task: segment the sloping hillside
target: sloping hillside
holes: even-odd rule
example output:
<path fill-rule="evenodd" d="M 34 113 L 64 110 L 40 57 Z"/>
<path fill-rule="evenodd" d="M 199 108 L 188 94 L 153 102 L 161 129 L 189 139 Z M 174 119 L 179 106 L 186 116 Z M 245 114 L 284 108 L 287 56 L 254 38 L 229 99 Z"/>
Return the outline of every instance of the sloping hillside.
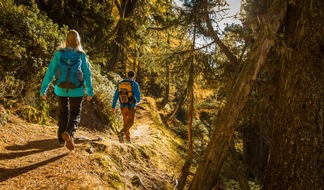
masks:
<path fill-rule="evenodd" d="M 120 144 L 115 134 L 101 133 L 87 130 L 81 126 L 76 134 L 76 149 L 72 152 L 63 147 L 59 146 L 56 136 L 56 127 L 55 122 L 48 126 L 32 124 L 24 121 L 10 114 L 8 123 L 0 128 L 0 189 L 119 189 L 173 189 L 183 163 L 180 149 L 184 150 L 184 143 L 161 124 L 157 113 L 151 109 L 155 106 L 150 104 L 144 99 L 142 104 L 138 108 L 135 126 L 131 129 L 132 139 L 132 144 Z"/>

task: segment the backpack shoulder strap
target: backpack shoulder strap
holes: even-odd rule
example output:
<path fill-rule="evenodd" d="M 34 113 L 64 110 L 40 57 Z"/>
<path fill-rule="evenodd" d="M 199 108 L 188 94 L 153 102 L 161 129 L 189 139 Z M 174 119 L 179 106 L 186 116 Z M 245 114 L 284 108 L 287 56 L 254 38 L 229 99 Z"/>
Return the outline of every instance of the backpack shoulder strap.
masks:
<path fill-rule="evenodd" d="M 59 50 L 61 53 L 65 52 L 66 50 L 67 49 L 63 48 Z"/>
<path fill-rule="evenodd" d="M 81 51 L 78 51 L 80 50 L 76 51 L 79 55 L 81 55 L 85 52 Z"/>
<path fill-rule="evenodd" d="M 79 54 L 80 55 L 81 55 L 85 52 L 82 51 L 73 49 L 73 51 Z M 58 51 L 62 52 L 66 52 L 68 50 L 66 48 L 62 48 Z"/>
<path fill-rule="evenodd" d="M 127 82 L 132 83 L 133 81 L 134 80 L 124 79 L 120 82 Z"/>
<path fill-rule="evenodd" d="M 125 79 L 120 82 L 129 82 L 131 85 L 131 87 L 133 82 L 134 81 Z"/>
<path fill-rule="evenodd" d="M 119 85 L 124 82 L 129 82 L 133 88 L 132 83 L 134 82 L 131 80 L 124 79 L 120 81 L 120 83 L 119 81 L 117 87 L 119 92 Z"/>

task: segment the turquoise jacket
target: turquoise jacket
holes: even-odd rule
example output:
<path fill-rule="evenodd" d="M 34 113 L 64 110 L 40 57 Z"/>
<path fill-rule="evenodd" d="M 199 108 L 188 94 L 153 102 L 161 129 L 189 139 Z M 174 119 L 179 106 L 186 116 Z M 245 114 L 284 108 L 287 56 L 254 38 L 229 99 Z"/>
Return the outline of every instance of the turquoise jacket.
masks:
<path fill-rule="evenodd" d="M 138 83 L 136 81 L 129 79 L 125 79 L 122 81 L 132 81 L 132 87 L 133 95 L 135 99 L 135 103 L 131 104 L 131 107 L 135 107 L 136 105 L 136 103 L 140 102 L 140 89 Z M 114 95 L 112 104 L 112 108 L 116 108 L 117 102 L 117 101 L 119 98 L 118 85 L 117 85 Z M 120 104 L 121 107 L 128 106 L 128 104 Z"/>
<path fill-rule="evenodd" d="M 49 85 L 54 79 L 56 74 L 56 71 L 59 65 L 61 52 L 57 51 L 54 55 L 51 61 L 43 80 L 41 88 L 40 93 L 41 96 L 46 95 Z M 82 62 L 81 69 L 83 73 L 84 78 L 84 82 L 86 89 L 86 95 L 91 97 L 95 94 L 93 94 L 92 80 L 90 66 L 89 62 L 87 60 L 86 55 L 82 52 L 81 58 Z M 80 97 L 84 96 L 84 87 L 82 87 L 74 89 L 69 89 L 68 92 L 63 88 L 58 87 L 56 83 L 54 87 L 54 92 L 57 96 L 68 97 Z M 72 51 L 74 50 L 70 50 L 68 51 Z"/>

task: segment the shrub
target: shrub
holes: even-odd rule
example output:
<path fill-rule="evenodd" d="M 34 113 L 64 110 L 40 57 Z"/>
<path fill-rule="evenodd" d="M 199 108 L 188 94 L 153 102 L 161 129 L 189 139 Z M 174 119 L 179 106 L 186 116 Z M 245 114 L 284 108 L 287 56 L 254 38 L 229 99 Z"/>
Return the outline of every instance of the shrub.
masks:
<path fill-rule="evenodd" d="M 113 81 L 117 82 L 117 81 L 121 80 L 120 76 L 117 75 L 112 73 L 108 73 L 111 79 L 110 81 L 106 76 L 101 74 L 101 70 L 99 66 L 95 65 L 92 65 L 92 69 L 93 85 L 95 93 L 94 99 L 93 102 L 94 102 L 92 106 L 95 110 L 95 111 L 100 117 L 108 126 L 105 126 L 111 129 L 115 132 L 116 132 L 118 128 L 120 128 L 122 121 L 120 114 L 112 114 L 111 108 L 112 104 L 112 101 L 115 90 L 116 85 Z"/>
<path fill-rule="evenodd" d="M 47 67 L 54 52 L 58 46 L 63 41 L 67 28 L 59 28 L 57 24 L 53 23 L 44 13 L 40 12 L 35 3 L 31 2 L 29 6 L 21 5 L 17 5 L 11 0 L 3 0 L 0 4 L 0 71 L 1 69 L 0 78 L 1 83 L 0 98 L 6 109 L 11 105 L 12 110 L 16 104 L 22 106 L 18 111 L 29 120 L 37 122 L 42 118 L 32 119 L 34 114 L 43 116 L 47 116 L 51 110 L 47 110 L 50 106 L 44 107 L 40 107 L 39 100 L 40 102 L 39 92 L 40 86 Z M 42 113 L 35 113 L 39 108 Z M 12 103 L 14 98 L 15 104 Z"/>
<path fill-rule="evenodd" d="M 66 32 L 66 28 L 59 29 L 58 25 L 49 20 L 45 14 L 39 11 L 39 10 L 33 2 L 31 6 L 26 6 L 22 5 L 16 6 L 12 0 L 4 0 L 0 5 L 0 41 L 1 63 L 1 68 L 4 72 L 0 73 L 4 75 L 8 72 L 15 71 L 15 77 L 17 78 L 24 79 L 34 75 L 36 72 L 40 71 L 42 67 L 47 66 L 52 54 L 63 40 Z"/>

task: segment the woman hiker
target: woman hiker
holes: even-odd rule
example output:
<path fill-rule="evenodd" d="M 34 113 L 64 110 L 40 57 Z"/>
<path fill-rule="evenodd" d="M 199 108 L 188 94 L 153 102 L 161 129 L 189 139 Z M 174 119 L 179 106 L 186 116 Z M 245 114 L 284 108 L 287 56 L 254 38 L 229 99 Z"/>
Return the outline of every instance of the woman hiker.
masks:
<path fill-rule="evenodd" d="M 57 97 L 59 109 L 58 128 L 58 139 L 61 146 L 65 146 L 70 150 L 74 150 L 74 136 L 81 118 L 81 111 L 84 92 L 84 84 L 86 88 L 86 100 L 90 101 L 94 95 L 93 92 L 91 72 L 90 65 L 82 48 L 80 37 L 77 31 L 72 30 L 66 35 L 65 48 L 56 51 L 50 63 L 43 80 L 40 92 L 41 97 L 45 100 L 47 96 L 46 92 L 50 84 L 56 76 L 57 82 L 54 87 L 54 92 Z"/>

